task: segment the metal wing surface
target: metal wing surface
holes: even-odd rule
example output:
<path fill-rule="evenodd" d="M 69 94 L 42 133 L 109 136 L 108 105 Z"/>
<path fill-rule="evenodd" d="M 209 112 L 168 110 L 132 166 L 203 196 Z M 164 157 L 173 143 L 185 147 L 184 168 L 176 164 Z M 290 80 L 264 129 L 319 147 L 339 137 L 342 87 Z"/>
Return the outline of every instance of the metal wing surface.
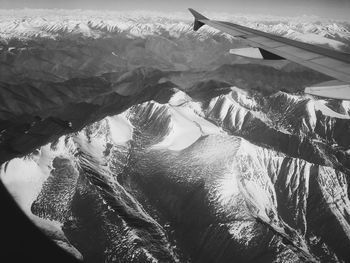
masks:
<path fill-rule="evenodd" d="M 195 31 L 205 24 L 226 33 L 243 40 L 250 46 L 259 49 L 263 58 L 268 59 L 286 59 L 294 62 L 322 73 L 338 80 L 337 86 L 331 84 L 328 88 L 324 83 L 315 86 L 306 88 L 304 92 L 311 94 L 325 97 L 350 100 L 350 54 L 341 52 L 286 38 L 257 30 L 233 23 L 213 20 L 207 18 L 191 8 L 189 10 L 193 15 L 195 19 L 194 26 Z M 343 87 L 340 89 L 335 87 L 339 86 Z"/>

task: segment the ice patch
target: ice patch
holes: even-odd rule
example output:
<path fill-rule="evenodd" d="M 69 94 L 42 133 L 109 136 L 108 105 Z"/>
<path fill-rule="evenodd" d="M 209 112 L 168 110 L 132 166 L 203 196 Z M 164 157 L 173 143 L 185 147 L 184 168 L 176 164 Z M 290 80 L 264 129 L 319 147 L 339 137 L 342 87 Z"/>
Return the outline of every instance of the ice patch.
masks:
<path fill-rule="evenodd" d="M 181 150 L 188 147 L 192 144 L 199 138 L 203 135 L 212 134 L 218 134 L 222 133 L 222 130 L 213 124 L 197 115 L 194 111 L 190 106 L 178 107 L 174 107 L 170 106 L 169 111 L 171 115 L 171 129 L 170 133 L 166 136 L 164 140 L 157 144 L 152 147 L 155 148 L 167 148 L 170 150 Z"/>
<path fill-rule="evenodd" d="M 172 106 L 180 106 L 180 105 L 185 103 L 191 101 L 191 98 L 185 93 L 181 91 L 178 91 L 171 97 L 168 103 Z"/>
<path fill-rule="evenodd" d="M 235 172 L 224 175 L 223 178 L 218 181 L 218 186 L 214 188 L 218 191 L 219 195 L 219 200 L 222 206 L 227 206 L 232 205 L 233 199 L 234 198 L 236 197 L 239 192 L 239 188 L 237 180 L 237 176 L 238 175 L 234 173 Z"/>
<path fill-rule="evenodd" d="M 111 137 L 111 138 L 115 144 L 124 145 L 126 145 L 127 142 L 132 139 L 133 130 L 133 126 L 127 118 L 126 119 L 125 113 L 117 115 L 116 115 L 112 117 L 107 117 L 107 119 L 109 126 Z"/>
<path fill-rule="evenodd" d="M 199 138 L 200 138 L 202 134 L 200 129 L 198 125 L 196 125 L 193 121 L 189 119 L 180 112 L 173 108 L 170 108 L 171 116 L 171 129 L 170 133 L 166 136 L 164 140 L 157 144 L 152 147 L 155 148 L 167 148 L 171 150 L 181 150 L 188 147 L 193 143 Z"/>
<path fill-rule="evenodd" d="M 40 193 L 42 185 L 45 181 L 48 178 L 49 174 L 45 174 L 40 168 L 38 164 L 34 160 L 27 158 L 16 158 L 1 166 L 0 176 L 4 184 L 24 212 L 31 215 L 30 209 L 31 205 L 38 195 Z"/>
<path fill-rule="evenodd" d="M 98 136 L 98 134 L 94 134 L 90 135 L 90 139 L 88 139 L 86 135 L 85 136 L 84 131 L 80 131 L 78 135 L 74 137 L 74 140 L 84 152 L 88 153 L 101 163 L 104 163 L 104 154 L 103 154 L 106 148 L 106 140 L 102 136 Z"/>
<path fill-rule="evenodd" d="M 50 170 L 47 165 L 49 163 L 50 157 L 46 156 L 47 152 L 42 152 L 34 158 L 26 157 L 13 159 L 6 164 L 2 165 L 0 169 L 0 177 L 3 183 L 21 209 L 33 222 L 36 225 L 40 228 L 60 236 L 64 236 L 61 229 L 62 224 L 60 222 L 41 218 L 31 213 L 31 204 L 35 201 L 41 190 L 44 183 L 50 175 Z M 38 161 L 34 159 L 38 157 Z"/>

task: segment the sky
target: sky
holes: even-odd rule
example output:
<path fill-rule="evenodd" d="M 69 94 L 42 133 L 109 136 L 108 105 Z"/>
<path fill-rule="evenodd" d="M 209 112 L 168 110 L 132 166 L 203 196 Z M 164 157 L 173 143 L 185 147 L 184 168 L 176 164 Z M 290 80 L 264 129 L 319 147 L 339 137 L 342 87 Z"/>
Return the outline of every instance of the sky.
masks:
<path fill-rule="evenodd" d="M 46 8 L 101 10 L 114 10 L 118 11 L 131 10 L 146 10 L 170 12 L 186 11 L 189 6 L 202 12 L 208 11 L 213 12 L 222 12 L 236 14 L 255 14 L 270 15 L 289 16 L 312 15 L 328 18 L 350 20 L 350 0 L 209 0 L 118 0 L 0 0 L 0 9 L 29 8 Z"/>

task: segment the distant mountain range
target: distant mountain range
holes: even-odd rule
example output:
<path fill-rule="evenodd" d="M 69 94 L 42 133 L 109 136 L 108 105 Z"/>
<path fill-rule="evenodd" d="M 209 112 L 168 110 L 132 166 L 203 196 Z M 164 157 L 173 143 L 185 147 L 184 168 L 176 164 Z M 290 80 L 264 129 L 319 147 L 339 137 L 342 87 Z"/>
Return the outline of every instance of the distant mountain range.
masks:
<path fill-rule="evenodd" d="M 107 37 L 116 32 L 128 34 L 131 37 L 144 37 L 152 35 L 160 35 L 164 32 L 168 32 L 169 36 L 177 37 L 180 35 L 195 34 L 192 29 L 192 19 L 190 15 L 186 13 L 178 13 L 170 14 L 154 12 L 144 12 L 140 11 L 130 12 L 111 12 L 91 11 L 73 10 L 69 11 L 65 10 L 0 10 L 0 38 L 4 44 L 10 38 L 30 38 L 34 37 L 51 38 L 58 38 L 64 36 L 71 36 L 80 35 L 93 38 Z M 304 16 L 300 17 L 288 18 L 280 17 L 248 16 L 221 14 L 213 14 L 213 19 L 229 21 L 290 38 L 315 44 L 326 45 L 332 48 L 342 50 L 346 50 L 350 41 L 350 22 L 343 21 L 327 20 L 316 17 L 308 17 Z M 199 33 L 204 37 L 209 37 L 223 34 L 216 30 L 205 26 Z M 224 35 L 229 38 L 230 36 Z"/>

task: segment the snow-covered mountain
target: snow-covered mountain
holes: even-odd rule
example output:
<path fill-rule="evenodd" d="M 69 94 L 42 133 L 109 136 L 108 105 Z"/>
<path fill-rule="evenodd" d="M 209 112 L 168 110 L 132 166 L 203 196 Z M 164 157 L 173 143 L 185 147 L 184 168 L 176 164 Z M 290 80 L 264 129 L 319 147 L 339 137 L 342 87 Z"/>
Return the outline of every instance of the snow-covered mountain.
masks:
<path fill-rule="evenodd" d="M 113 262 L 116 258 L 123 262 L 230 262 L 234 259 L 243 262 L 342 262 L 348 260 L 347 248 L 350 244 L 350 203 L 348 195 L 348 176 L 350 168 L 350 155 L 342 150 L 350 148 L 350 141 L 343 136 L 333 136 L 340 132 L 349 133 L 349 126 L 338 127 L 339 122 L 350 123 L 349 108 L 344 112 L 328 107 L 327 102 L 300 95 L 291 95 L 281 92 L 262 99 L 236 87 L 231 87 L 228 93 L 199 101 L 171 86 L 158 87 L 153 100 L 133 105 L 120 113 L 113 114 L 89 125 L 77 132 L 69 133 L 37 149 L 25 157 L 13 159 L 2 166 L 0 175 L 2 180 L 22 207 L 34 221 L 39 219 L 46 223 L 43 227 L 48 231 L 58 225 L 63 231 L 61 239 L 72 254 L 82 257 L 88 262 Z M 28 136 L 33 136 L 36 124 L 27 132 Z M 168 89 L 168 96 L 161 95 L 164 89 Z M 329 148 L 330 144 L 336 144 L 341 148 Z M 92 242 L 90 232 L 94 233 Z"/>

